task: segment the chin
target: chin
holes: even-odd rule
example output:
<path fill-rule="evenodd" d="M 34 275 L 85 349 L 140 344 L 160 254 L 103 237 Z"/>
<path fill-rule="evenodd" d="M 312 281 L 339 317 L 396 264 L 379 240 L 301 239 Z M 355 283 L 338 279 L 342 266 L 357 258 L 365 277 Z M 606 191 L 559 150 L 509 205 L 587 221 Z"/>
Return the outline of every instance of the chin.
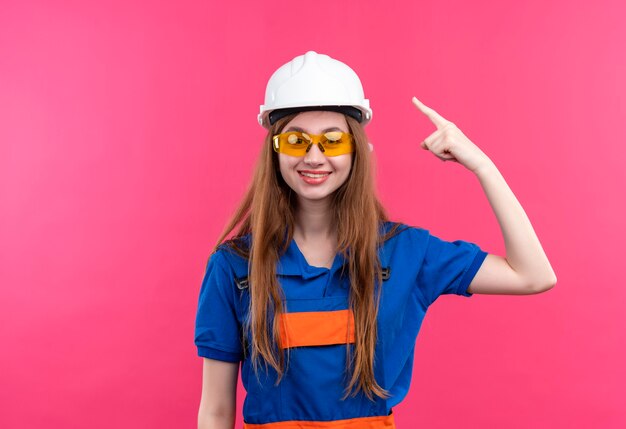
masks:
<path fill-rule="evenodd" d="M 331 196 L 333 194 L 325 192 L 324 193 L 318 192 L 313 193 L 309 192 L 300 192 L 302 193 L 298 193 L 299 198 L 313 201 L 317 201 L 325 199 Z"/>
<path fill-rule="evenodd" d="M 331 188 L 321 189 L 322 188 L 315 189 L 295 188 L 294 190 L 298 195 L 301 198 L 309 200 L 322 200 L 327 198 L 331 196 L 336 190 L 335 188 Z"/>

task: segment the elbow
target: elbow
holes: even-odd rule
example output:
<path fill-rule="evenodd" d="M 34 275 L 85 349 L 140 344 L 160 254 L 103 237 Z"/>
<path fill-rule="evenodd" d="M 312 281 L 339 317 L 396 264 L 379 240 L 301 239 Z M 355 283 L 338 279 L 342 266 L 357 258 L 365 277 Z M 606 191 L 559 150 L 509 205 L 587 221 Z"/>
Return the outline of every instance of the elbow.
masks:
<path fill-rule="evenodd" d="M 223 429 L 233 429 L 235 422 L 235 417 L 234 413 L 228 414 L 199 413 L 198 418 L 198 429 L 214 429 L 218 428 Z"/>
<path fill-rule="evenodd" d="M 529 288 L 531 294 L 537 294 L 545 292 L 551 289 L 556 285 L 557 281 L 556 275 L 552 272 L 551 275 L 541 281 L 534 282 Z"/>
<path fill-rule="evenodd" d="M 226 407 L 214 409 L 208 409 L 205 407 L 201 407 L 198 414 L 198 429 L 233 429 L 235 422 L 235 409 L 231 407 Z"/>

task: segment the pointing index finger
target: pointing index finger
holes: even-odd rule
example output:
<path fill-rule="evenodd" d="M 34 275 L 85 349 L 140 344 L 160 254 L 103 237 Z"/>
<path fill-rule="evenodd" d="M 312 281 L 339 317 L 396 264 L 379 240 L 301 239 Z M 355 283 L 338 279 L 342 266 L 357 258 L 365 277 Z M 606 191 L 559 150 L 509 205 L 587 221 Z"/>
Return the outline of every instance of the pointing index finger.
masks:
<path fill-rule="evenodd" d="M 423 113 L 429 118 L 438 129 L 442 128 L 448 121 L 431 108 L 425 105 L 414 96 L 412 99 L 413 104 Z"/>

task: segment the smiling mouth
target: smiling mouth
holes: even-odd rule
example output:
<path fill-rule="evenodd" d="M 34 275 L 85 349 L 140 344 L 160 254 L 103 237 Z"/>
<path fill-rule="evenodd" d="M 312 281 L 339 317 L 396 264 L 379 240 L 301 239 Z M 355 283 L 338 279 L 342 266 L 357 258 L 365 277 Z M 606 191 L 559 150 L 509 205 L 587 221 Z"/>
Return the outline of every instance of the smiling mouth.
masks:
<path fill-rule="evenodd" d="M 305 177 L 314 178 L 322 178 L 326 177 L 332 173 L 330 172 L 314 172 L 302 171 L 298 171 L 299 174 Z"/>

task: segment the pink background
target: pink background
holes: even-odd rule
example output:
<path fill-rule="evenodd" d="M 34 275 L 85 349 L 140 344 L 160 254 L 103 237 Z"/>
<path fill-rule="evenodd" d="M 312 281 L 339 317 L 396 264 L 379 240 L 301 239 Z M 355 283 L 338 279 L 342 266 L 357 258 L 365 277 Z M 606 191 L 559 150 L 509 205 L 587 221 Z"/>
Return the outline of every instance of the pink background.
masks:
<path fill-rule="evenodd" d="M 398 427 L 451 428 L 626 428 L 624 405 L 625 364 L 625 284 L 622 278 L 625 207 L 626 28 L 623 24 L 626 9 L 622 1 L 573 2 L 536 0 L 522 2 L 408 1 L 225 2 L 189 1 L 58 1 L 2 1 L 0 13 L 0 428 L 179 428 L 195 426 L 201 386 L 201 363 L 193 343 L 193 327 L 201 277 L 212 246 L 246 187 L 265 132 L 255 122 L 268 77 L 278 66 L 311 48 L 342 60 L 358 71 L 375 114 L 367 130 L 376 149 L 379 193 L 394 219 L 426 227 L 443 238 L 472 240 L 489 252 L 505 255 L 500 229 L 476 178 L 457 164 L 443 163 L 417 146 L 435 127 L 409 103 L 413 94 L 448 118 L 493 159 L 526 210 L 558 276 L 558 285 L 546 294 L 521 297 L 500 296 L 442 297 L 429 311 L 417 342 L 412 391 L 395 411 Z M 241 391 L 237 426 L 241 424 Z"/>

